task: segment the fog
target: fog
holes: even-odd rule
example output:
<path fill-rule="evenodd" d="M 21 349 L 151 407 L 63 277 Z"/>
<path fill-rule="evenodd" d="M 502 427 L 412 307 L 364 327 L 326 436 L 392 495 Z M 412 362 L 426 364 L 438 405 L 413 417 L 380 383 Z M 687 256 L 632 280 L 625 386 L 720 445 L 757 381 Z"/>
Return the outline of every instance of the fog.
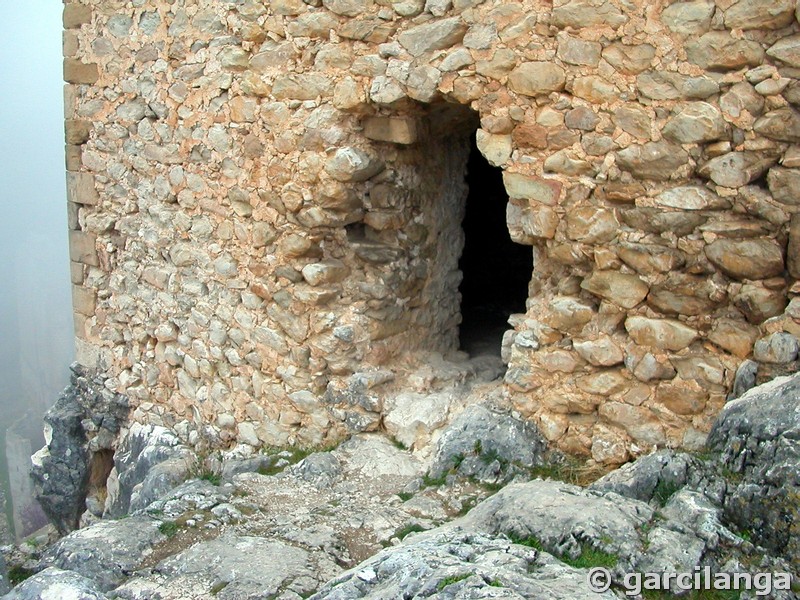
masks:
<path fill-rule="evenodd" d="M 26 0 L 22 2 L 4 2 L 0 12 L 0 71 L 2 86 L 0 121 L 0 195 L 3 217 L 0 221 L 0 408 L 0 482 L 7 497 L 11 491 L 12 500 L 6 508 L 12 531 L 22 537 L 43 523 L 39 508 L 30 505 L 27 471 L 30 453 L 42 446 L 41 417 L 68 381 L 68 367 L 73 355 L 65 186 L 64 182 L 63 97 L 61 46 L 61 0 Z"/>

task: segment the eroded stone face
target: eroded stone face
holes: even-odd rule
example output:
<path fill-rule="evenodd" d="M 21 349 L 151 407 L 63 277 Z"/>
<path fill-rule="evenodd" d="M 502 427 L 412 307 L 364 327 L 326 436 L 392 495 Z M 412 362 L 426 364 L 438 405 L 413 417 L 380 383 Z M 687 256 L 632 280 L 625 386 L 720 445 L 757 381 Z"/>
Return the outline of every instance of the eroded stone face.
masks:
<path fill-rule="evenodd" d="M 134 420 L 171 425 L 188 444 L 311 444 L 379 427 L 390 387 L 435 387 L 436 377 L 408 376 L 433 356 L 457 351 L 465 169 L 471 135 L 489 162 L 501 170 L 510 201 L 502 207 L 512 240 L 530 246 L 535 258 L 526 313 L 512 316 L 504 354 L 510 365 L 504 383 L 514 409 L 543 426 L 549 440 L 567 451 L 615 461 L 653 444 L 678 446 L 706 431 L 739 364 L 766 335 L 800 333 L 794 310 L 784 314 L 800 272 L 797 177 L 800 166 L 800 86 L 792 69 L 800 64 L 800 31 L 791 0 L 668 3 L 573 0 L 401 1 L 341 0 L 219 3 L 157 0 L 99 9 L 96 2 L 78 0 L 65 5 L 64 65 L 70 240 L 79 362 L 109 375 L 109 386 L 131 399 Z M 764 341 L 755 359 L 788 354 Z"/>

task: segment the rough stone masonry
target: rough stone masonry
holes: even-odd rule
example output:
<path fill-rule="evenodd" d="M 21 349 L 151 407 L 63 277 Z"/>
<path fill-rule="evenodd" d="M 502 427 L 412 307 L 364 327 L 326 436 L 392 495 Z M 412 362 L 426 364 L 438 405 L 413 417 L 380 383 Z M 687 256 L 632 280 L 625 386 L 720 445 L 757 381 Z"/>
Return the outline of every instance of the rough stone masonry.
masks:
<path fill-rule="evenodd" d="M 129 0 L 80 0 L 65 3 L 64 63 L 70 244 L 79 363 L 108 376 L 106 386 L 130 399 L 134 421 L 170 426 L 189 444 L 310 445 L 381 426 L 383 402 L 419 364 L 457 352 L 464 179 L 470 136 L 490 163 L 501 169 L 510 201 L 505 208 L 510 235 L 535 255 L 526 314 L 513 315 L 504 341 L 505 391 L 515 411 L 536 422 L 548 440 L 565 451 L 613 464 L 657 446 L 698 448 L 732 388 L 737 368 L 743 380 L 760 381 L 797 368 L 800 292 L 800 31 L 796 0 Z"/>

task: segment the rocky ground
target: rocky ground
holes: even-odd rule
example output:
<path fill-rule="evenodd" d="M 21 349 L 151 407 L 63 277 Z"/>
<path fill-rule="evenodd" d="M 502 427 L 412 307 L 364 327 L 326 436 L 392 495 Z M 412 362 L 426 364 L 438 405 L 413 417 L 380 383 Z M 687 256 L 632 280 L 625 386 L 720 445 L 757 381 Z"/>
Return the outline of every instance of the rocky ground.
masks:
<path fill-rule="evenodd" d="M 705 452 L 690 454 L 664 450 L 645 456 L 586 485 L 593 475 L 548 450 L 537 430 L 500 409 L 488 387 L 441 433 L 428 455 L 412 452 L 386 434 L 361 434 L 334 448 L 309 453 L 286 449 L 244 456 L 229 454 L 189 463 L 187 451 L 160 427 L 141 428 L 130 438 L 138 464 L 148 467 L 117 501 L 118 518 L 102 518 L 37 549 L 30 543 L 5 552 L 15 583 L 31 574 L 3 598 L 22 600 L 49 598 L 154 600 L 271 598 L 327 600 L 417 598 L 579 598 L 624 596 L 626 572 L 691 572 L 708 566 L 714 573 L 794 572 L 793 590 L 777 590 L 772 598 L 799 598 L 800 550 L 800 375 L 767 383 L 728 403 L 713 427 Z M 597 595 L 586 582 L 592 567 L 606 567 L 613 581 L 610 591 Z M 702 598 L 755 597 L 747 591 L 738 596 L 708 594 Z"/>

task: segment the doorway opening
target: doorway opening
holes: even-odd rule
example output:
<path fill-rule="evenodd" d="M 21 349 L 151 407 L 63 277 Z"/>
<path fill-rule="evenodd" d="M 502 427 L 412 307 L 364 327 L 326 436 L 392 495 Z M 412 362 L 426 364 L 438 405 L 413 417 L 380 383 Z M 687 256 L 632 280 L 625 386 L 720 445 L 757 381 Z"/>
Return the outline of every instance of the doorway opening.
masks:
<path fill-rule="evenodd" d="M 503 333 L 509 328 L 508 319 L 511 314 L 525 312 L 529 283 L 533 268 L 533 253 L 531 247 L 512 242 L 506 223 L 506 206 L 509 199 L 503 184 L 501 169 L 490 165 L 478 149 L 473 135 L 467 167 L 466 182 L 469 189 L 462 228 L 465 236 L 464 249 L 459 261 L 459 268 L 464 276 L 460 285 L 462 321 L 459 332 L 460 348 L 471 356 L 500 355 Z"/>

